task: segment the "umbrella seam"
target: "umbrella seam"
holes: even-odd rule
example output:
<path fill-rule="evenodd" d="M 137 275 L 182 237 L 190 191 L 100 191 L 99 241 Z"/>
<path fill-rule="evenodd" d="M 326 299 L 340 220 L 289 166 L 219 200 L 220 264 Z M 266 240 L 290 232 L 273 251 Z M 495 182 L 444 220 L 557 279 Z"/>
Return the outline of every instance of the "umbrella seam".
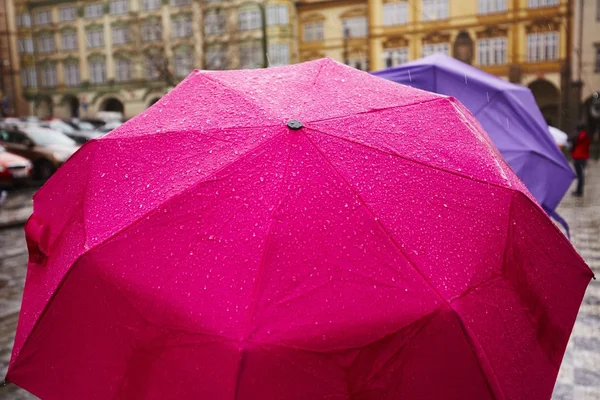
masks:
<path fill-rule="evenodd" d="M 454 309 L 449 301 L 441 295 L 441 294 L 425 276 L 416 266 L 414 262 L 409 257 L 402 249 L 379 218 L 375 219 L 377 223 L 395 247 L 400 251 L 416 273 L 421 276 L 422 279 L 446 306 L 454 312 L 459 320 L 458 312 Z M 374 213 L 360 194 L 356 191 L 342 174 L 337 169 L 325 155 L 308 136 L 305 132 L 304 134 L 311 144 L 329 165 L 332 169 L 342 180 L 360 201 L 372 217 L 376 218 Z M 484 376 L 487 377 L 487 375 L 484 371 L 478 356 L 474 355 Z M 490 389 L 490 393 L 494 399 L 499 399 L 494 392 Z M 467 338 L 467 340 L 471 339 L 475 344 L 474 338 Z M 493 367 L 489 366 L 493 371 Z M 495 372 L 493 372 L 493 373 L 495 379 Z M 504 398 L 503 393 L 501 398 Z"/>
<path fill-rule="evenodd" d="M 84 248 L 82 253 L 77 256 L 57 285 L 55 291 L 51 294 L 49 299 L 27 336 L 19 350 L 19 356 L 21 351 L 27 344 L 51 305 L 57 294 L 70 274 L 75 264 L 88 253 L 94 250 L 98 249 L 107 244 L 113 239 L 122 233 L 128 231 L 151 215 L 157 212 L 155 211 L 170 201 L 188 192 L 208 180 L 203 180 L 196 183 L 158 204 L 154 208 L 148 212 L 143 214 L 137 218 L 128 225 L 121 228 L 100 242 L 86 249 Z M 213 172 L 213 175 L 218 173 L 228 168 L 249 156 L 256 151 L 265 147 L 279 137 L 285 135 L 285 132 L 276 135 L 255 147 L 249 150 L 238 158 L 224 165 Z M 12 364 L 17 363 L 18 355 L 14 360 Z M 258 154 L 252 154 L 256 156 Z"/>

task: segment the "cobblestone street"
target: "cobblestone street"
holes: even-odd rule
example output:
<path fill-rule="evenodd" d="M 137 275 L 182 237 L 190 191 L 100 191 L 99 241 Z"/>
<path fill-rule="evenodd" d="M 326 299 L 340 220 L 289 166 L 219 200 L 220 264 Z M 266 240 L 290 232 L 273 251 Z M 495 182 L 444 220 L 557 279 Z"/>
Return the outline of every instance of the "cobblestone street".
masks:
<path fill-rule="evenodd" d="M 586 192 L 584 198 L 575 198 L 567 194 L 559 210 L 560 214 L 569 222 L 574 245 L 599 278 L 591 282 L 586 293 L 561 369 L 555 390 L 553 400 L 600 400 L 600 163 L 592 161 L 588 167 Z M 4 377 L 10 356 L 26 271 L 27 254 L 25 240 L 22 233 L 22 227 L 0 229 L 0 379 Z M 9 384 L 5 386 L 0 386 L 0 399 L 7 400 L 37 399 L 33 396 Z M 26 207 L 30 207 L 30 202 L 26 202 Z"/>

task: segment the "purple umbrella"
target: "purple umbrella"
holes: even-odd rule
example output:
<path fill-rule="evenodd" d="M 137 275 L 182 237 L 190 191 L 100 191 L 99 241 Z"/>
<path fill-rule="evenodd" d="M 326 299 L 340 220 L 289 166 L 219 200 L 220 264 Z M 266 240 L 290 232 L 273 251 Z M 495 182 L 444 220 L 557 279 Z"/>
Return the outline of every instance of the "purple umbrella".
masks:
<path fill-rule="evenodd" d="M 437 54 L 402 65 L 373 73 L 388 80 L 425 90 L 455 97 L 465 105 L 477 118 L 507 162 L 525 184 L 536 199 L 548 213 L 566 226 L 555 210 L 574 179 L 575 175 L 567 161 L 548 133 L 548 127 L 540 111 L 530 90 L 523 86 L 513 84 L 443 54 Z"/>

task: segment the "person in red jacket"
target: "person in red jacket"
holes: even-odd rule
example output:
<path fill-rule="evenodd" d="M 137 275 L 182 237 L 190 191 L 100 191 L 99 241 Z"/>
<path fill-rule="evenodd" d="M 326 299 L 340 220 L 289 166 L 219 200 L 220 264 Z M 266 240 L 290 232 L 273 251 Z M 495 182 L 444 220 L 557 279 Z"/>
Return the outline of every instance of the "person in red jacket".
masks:
<path fill-rule="evenodd" d="M 583 196 L 584 182 L 584 170 L 586 166 L 589 155 L 591 140 L 583 125 L 578 125 L 577 130 L 577 135 L 574 140 L 571 154 L 573 159 L 578 181 L 576 190 L 572 195 L 579 197 Z"/>

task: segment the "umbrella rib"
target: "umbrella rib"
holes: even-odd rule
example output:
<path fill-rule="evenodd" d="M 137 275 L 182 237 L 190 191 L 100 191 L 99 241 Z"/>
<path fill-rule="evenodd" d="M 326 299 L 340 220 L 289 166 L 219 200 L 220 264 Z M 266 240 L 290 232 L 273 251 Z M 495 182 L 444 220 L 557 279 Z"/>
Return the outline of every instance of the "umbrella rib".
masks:
<path fill-rule="evenodd" d="M 360 194 L 352 186 L 348 181 L 327 157 L 321 149 L 312 141 L 310 137 L 303 132 L 306 138 L 331 168 L 354 194 L 372 217 L 376 220 L 377 224 L 388 237 L 391 242 L 406 259 L 413 269 L 439 298 L 456 316 L 460 324 L 463 323 L 458 314 L 449 301 L 441 295 L 441 294 L 416 266 L 414 263 L 391 234 L 379 218 L 376 218 L 374 213 Z M 481 353 L 486 359 L 493 375 L 495 386 L 503 396 L 498 397 L 491 389 L 488 385 L 492 399 L 504 398 L 496 377 L 495 372 L 481 346 L 471 337 L 467 335 L 466 340 L 475 345 L 479 348 Z M 476 353 L 475 357 L 484 377 L 487 377 L 480 360 Z"/>

